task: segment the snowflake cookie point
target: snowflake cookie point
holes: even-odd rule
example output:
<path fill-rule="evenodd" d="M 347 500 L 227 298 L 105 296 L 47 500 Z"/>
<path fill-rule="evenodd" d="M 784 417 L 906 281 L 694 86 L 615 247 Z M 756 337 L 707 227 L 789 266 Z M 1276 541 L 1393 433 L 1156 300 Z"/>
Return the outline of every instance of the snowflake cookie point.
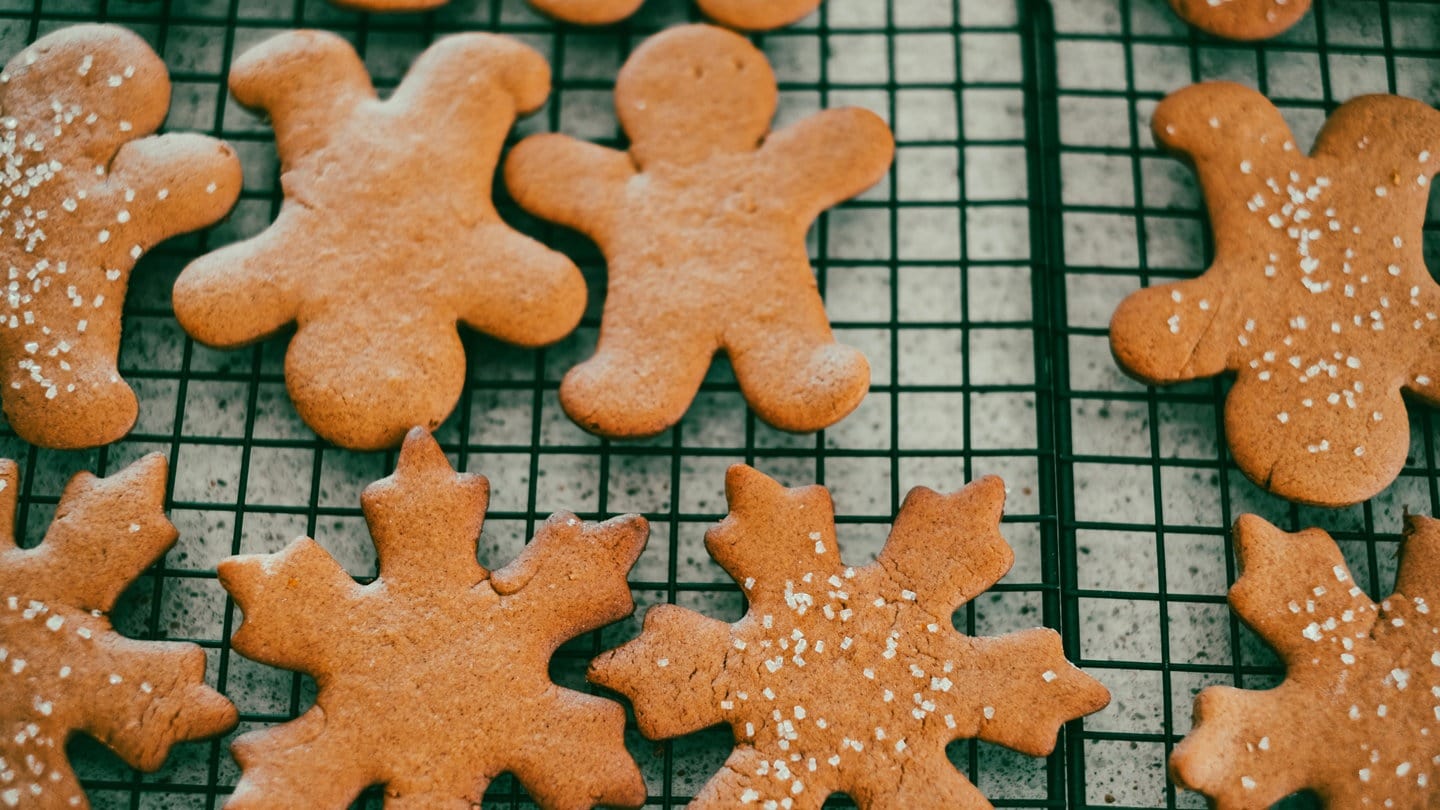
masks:
<path fill-rule="evenodd" d="M 262 808 L 289 801 L 319 810 L 344 808 L 370 784 L 384 784 L 389 803 L 418 807 L 477 807 L 489 779 L 502 770 L 514 773 L 540 807 L 639 806 L 646 800 L 644 781 L 623 745 L 624 711 L 618 703 L 560 687 L 549 680 L 548 661 L 562 643 L 634 611 L 626 576 L 645 543 L 649 525 L 636 515 L 591 524 L 563 511 L 548 519 L 514 562 L 490 573 L 475 560 L 486 490 L 483 477 L 457 474 L 430 434 L 420 430 L 407 437 L 395 474 L 367 488 L 362 504 L 380 557 L 380 576 L 362 587 L 317 543 L 304 537 L 277 554 L 231 557 L 217 567 L 222 584 L 238 601 L 245 616 L 231 643 L 238 652 L 262 662 L 312 674 L 319 687 L 314 707 L 294 721 L 239 737 L 234 748 L 243 776 L 228 806 Z M 314 768 L 323 766 L 331 778 L 314 780 Z"/>
<path fill-rule="evenodd" d="M 1179 786 L 1202 792 L 1218 807 L 1267 807 L 1294 792 L 1310 789 L 1329 807 L 1432 807 L 1440 757 L 1440 719 L 1436 707 L 1440 684 L 1440 634 L 1427 600 L 1440 584 L 1440 524 L 1427 520 L 1408 521 L 1395 594 L 1376 604 L 1356 584 L 1336 543 L 1321 530 L 1288 533 L 1250 515 L 1236 525 L 1237 550 L 1243 573 L 1229 594 L 1235 613 L 1278 653 L 1286 668 L 1285 680 L 1269 690 L 1248 690 L 1225 686 L 1208 687 L 1195 699 L 1195 727 L 1176 748 L 1169 765 Z"/>
<path fill-rule="evenodd" d="M 27 763 L 28 768 L 10 767 L 4 778 L 6 788 L 18 790 L 42 807 L 84 807 L 85 798 L 65 756 L 65 742 L 73 732 L 84 732 L 107 746 L 133 767 L 151 772 L 162 765 L 174 743 L 219 735 L 234 727 L 238 716 L 232 703 L 205 684 L 206 653 L 194 644 L 129 639 L 116 633 L 106 614 L 122 591 L 173 544 L 177 534 L 162 511 L 167 469 L 164 455 L 153 454 L 106 478 L 78 474 L 66 485 L 45 538 L 33 549 L 21 549 L 12 533 L 18 476 L 14 462 L 0 462 L 0 652 L 0 704 L 11 729 L 0 742 L 0 762 Z"/>
<path fill-rule="evenodd" d="M 953 608 L 990 585 L 1008 569 L 1011 553 L 997 531 L 1005 491 L 998 479 L 984 479 L 951 496 L 921 489 L 909 494 L 878 560 L 860 568 L 844 565 L 834 534 L 834 511 L 824 487 L 787 489 L 753 469 L 734 467 L 726 477 L 731 513 L 707 535 L 707 545 L 741 586 L 749 603 L 745 616 L 731 625 L 670 604 L 649 610 L 640 637 L 595 659 L 588 674 L 592 681 L 630 697 L 642 733 L 657 740 L 724 723 L 731 727 L 736 743 L 729 762 L 695 798 L 701 808 L 788 802 L 794 807 L 817 807 L 834 791 L 849 793 L 863 808 L 902 806 L 987 807 L 988 803 L 945 759 L 944 746 L 955 738 L 978 737 L 1036 755 L 1052 750 L 1059 725 L 1104 707 L 1109 691 L 1065 661 L 1058 634 L 1043 628 L 992 638 L 967 638 L 950 623 Z M 823 554 L 812 549 L 816 536 L 829 541 Z"/>
<path fill-rule="evenodd" d="M 1309 156 L 1297 151 L 1288 125 L 1272 103 L 1254 90 L 1226 82 L 1207 82 L 1178 90 L 1159 103 L 1153 121 L 1157 142 L 1193 163 L 1215 234 L 1215 260 L 1200 276 L 1138 290 L 1121 302 L 1110 321 L 1110 348 L 1123 370 L 1145 383 L 1160 385 L 1230 373 L 1237 377 L 1225 403 L 1226 437 L 1237 465 L 1253 482 L 1287 499 L 1314 505 L 1344 506 L 1366 499 L 1392 483 L 1404 465 L 1410 435 L 1402 389 L 1429 403 L 1440 403 L 1440 391 L 1429 384 L 1440 356 L 1440 290 L 1426 270 L 1421 245 L 1429 179 L 1437 167 L 1419 159 L 1440 144 L 1440 113 L 1414 100 L 1382 95 L 1361 96 L 1345 103 L 1328 118 Z"/>

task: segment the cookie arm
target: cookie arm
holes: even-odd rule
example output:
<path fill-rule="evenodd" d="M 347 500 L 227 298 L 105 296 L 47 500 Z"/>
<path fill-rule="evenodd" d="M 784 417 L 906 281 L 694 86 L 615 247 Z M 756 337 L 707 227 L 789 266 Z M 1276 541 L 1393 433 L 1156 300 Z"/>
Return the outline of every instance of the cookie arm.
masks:
<path fill-rule="evenodd" d="M 719 703 L 727 697 L 720 682 L 729 655 L 733 653 L 730 625 L 674 605 L 664 604 L 651 608 L 645 615 L 641 636 L 592 660 L 587 676 L 590 681 L 625 695 L 633 704 L 641 733 L 653 740 L 673 738 L 719 724 L 727 718 Z"/>
<path fill-rule="evenodd" d="M 291 267 L 309 268 L 311 260 L 307 252 L 311 241 L 306 239 L 297 219 L 303 209 L 287 204 L 273 224 L 259 235 L 206 254 L 186 266 L 176 281 L 172 293 L 172 304 L 177 320 L 190 336 L 207 345 L 222 348 L 238 348 L 269 337 L 296 319 L 300 309 L 300 292 L 289 272 Z"/>
<path fill-rule="evenodd" d="M 550 90 L 550 68 L 543 56 L 534 49 L 512 38 L 482 33 L 465 33 L 445 37 L 435 42 L 417 58 L 388 103 L 408 110 L 421 123 L 436 120 L 468 122 L 468 130 L 490 131 L 498 127 L 502 138 L 517 115 L 528 115 L 543 106 Z M 510 116 L 502 115 L 493 88 L 513 104 Z"/>
<path fill-rule="evenodd" d="M 630 615 L 635 609 L 626 576 L 645 546 L 649 530 L 648 521 L 636 515 L 618 517 L 600 524 L 583 522 L 571 513 L 559 512 L 549 518 L 537 532 L 533 540 L 512 563 L 492 573 L 491 584 L 517 616 L 526 616 L 536 638 L 545 640 L 554 648 L 574 637 Z"/>
<path fill-rule="evenodd" d="M 1239 174 L 1241 160 L 1248 160 L 1255 165 L 1253 170 L 1263 175 L 1269 168 L 1265 162 L 1289 152 L 1299 156 L 1291 131 L 1278 110 L 1263 94 L 1242 85 L 1221 81 L 1211 81 L 1185 87 L 1163 98 L 1152 115 L 1152 130 L 1157 143 L 1166 149 L 1186 157 L 1194 164 L 1207 190 L 1227 175 Z"/>
<path fill-rule="evenodd" d="M 120 149 L 113 162 L 107 185 L 115 196 L 132 190 L 136 199 L 132 204 L 153 211 L 153 215 L 136 222 L 134 232 L 126 231 L 117 235 L 147 249 L 167 238 L 211 225 L 226 215 L 238 200 L 242 182 L 239 160 L 233 149 L 223 141 L 197 134 L 182 133 L 149 137 L 128 143 Z"/>
<path fill-rule="evenodd" d="M 1141 289 L 1125 298 L 1112 316 L 1109 333 L 1112 353 L 1123 370 L 1147 384 L 1160 385 L 1217 375 L 1227 369 L 1231 346 L 1239 345 L 1235 308 L 1225 296 L 1218 282 L 1207 276 Z"/>
<path fill-rule="evenodd" d="M 510 194 L 521 207 L 538 217 L 578 231 L 603 244 L 617 222 L 617 216 L 624 203 L 624 187 L 637 174 L 628 154 L 556 133 L 546 133 L 525 138 L 511 151 L 504 167 L 505 183 Z"/>
<path fill-rule="evenodd" d="M 998 531 L 1005 498 L 1004 481 L 989 475 L 948 496 L 919 486 L 907 494 L 877 562 L 897 582 L 917 594 L 917 601 L 947 622 L 954 610 L 991 586 L 1009 571 L 1015 555 Z"/>
<path fill-rule="evenodd" d="M 575 329 L 584 313 L 588 292 L 584 277 L 568 257 L 500 223 L 478 229 L 474 234 L 473 264 L 465 272 L 456 274 L 452 293 L 461 321 L 472 328 L 512 344 L 529 347 L 545 346 L 560 340 Z"/>
<path fill-rule="evenodd" d="M 277 148 L 285 162 L 293 162 L 326 142 L 332 129 L 359 103 L 377 98 L 362 60 L 347 41 L 333 33 L 307 30 L 280 34 L 247 51 L 231 66 L 229 83 L 232 94 L 244 107 L 267 113 L 275 132 Z"/>
<path fill-rule="evenodd" d="M 807 224 L 826 209 L 859 194 L 884 178 L 894 157 L 894 136 L 885 122 L 872 112 L 861 108 L 839 108 L 818 113 L 770 135 L 757 153 L 774 182 L 775 193 L 792 201 L 791 210 Z"/>
<path fill-rule="evenodd" d="M 316 656 L 333 646 L 333 631 L 324 617 L 339 615 L 357 622 L 364 621 L 356 615 L 361 588 L 322 547 L 309 538 L 301 538 L 275 554 L 234 556 L 221 561 L 217 567 L 220 582 L 240 606 L 245 618 L 231 640 L 233 648 L 249 658 L 274 666 L 320 675 L 326 664 Z"/>

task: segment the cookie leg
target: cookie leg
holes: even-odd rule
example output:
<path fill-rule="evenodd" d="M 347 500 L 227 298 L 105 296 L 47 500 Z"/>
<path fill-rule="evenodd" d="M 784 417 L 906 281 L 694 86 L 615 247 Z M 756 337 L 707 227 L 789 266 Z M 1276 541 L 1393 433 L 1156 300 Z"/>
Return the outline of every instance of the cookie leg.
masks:
<path fill-rule="evenodd" d="M 466 366 L 463 348 L 454 325 L 412 322 L 384 332 L 374 327 L 384 314 L 373 311 L 360 311 L 361 319 L 332 317 L 304 323 L 294 337 L 286 357 L 285 372 L 287 387 L 301 418 L 322 437 L 344 447 L 363 450 L 388 448 L 399 444 L 411 427 L 419 426 L 433 431 L 447 418 L 460 396 Z"/>
<path fill-rule="evenodd" d="M 242 770 L 242 777 L 225 806 L 226 810 L 337 810 L 348 806 L 373 780 L 348 763 L 361 759 L 353 750 L 345 749 L 345 741 L 341 737 L 325 735 L 325 712 L 316 705 L 297 719 L 279 726 L 242 735 L 233 744 L 232 751 Z"/>
<path fill-rule="evenodd" d="M 460 319 L 470 327 L 509 343 L 527 347 L 536 347 L 555 343 L 575 329 L 584 313 L 588 290 L 580 270 L 563 254 L 552 250 L 532 239 L 502 224 L 480 229 L 473 243 L 477 260 L 469 272 L 454 280 L 455 287 L 462 295 L 459 302 Z"/>
<path fill-rule="evenodd" d="M 610 313 L 625 309 L 612 302 L 608 306 L 596 354 L 567 373 L 560 388 L 560 400 L 567 414 L 587 431 L 612 438 L 631 439 L 654 436 L 677 423 L 691 404 L 708 369 L 716 347 L 712 338 L 697 331 L 668 328 L 637 317 L 622 322 Z"/>
<path fill-rule="evenodd" d="M 539 806 L 556 810 L 588 810 L 596 804 L 611 807 L 640 807 L 646 800 L 646 786 L 637 766 L 623 744 L 624 710 L 616 703 L 586 694 L 563 690 L 546 717 L 536 719 L 535 738 L 511 741 L 516 748 L 510 768 Z"/>
<path fill-rule="evenodd" d="M 822 308 L 800 306 L 781 308 L 754 316 L 726 331 L 725 346 L 744 397 L 760 417 L 777 428 L 795 432 L 811 432 L 833 425 L 854 410 L 869 390 L 870 366 L 860 350 L 835 342 Z"/>
<path fill-rule="evenodd" d="M 1225 409 L 1225 428 L 1229 447 L 1240 469 L 1257 484 L 1289 500 L 1324 506 L 1344 506 L 1366 500 L 1393 482 L 1405 464 L 1410 438 L 1407 411 L 1397 389 L 1388 389 L 1385 379 L 1363 379 L 1359 394 L 1343 380 L 1303 384 L 1287 363 L 1240 374 L 1228 397 Z M 1313 360 L 1302 357 L 1301 369 Z"/>
<path fill-rule="evenodd" d="M 91 345 L 92 360 L 71 363 L 78 367 L 79 362 L 93 363 L 84 372 L 66 376 L 56 381 L 54 387 L 47 388 L 34 381 L 29 373 L 17 369 L 4 384 L 3 399 L 4 411 L 15 431 L 25 440 L 39 446 L 58 449 L 73 449 L 100 446 L 121 438 L 131 429 L 138 415 L 138 401 L 131 387 L 121 379 L 115 369 L 114 343 L 103 349 Z"/>
<path fill-rule="evenodd" d="M 745 745 L 735 749 L 718 772 L 707 782 L 689 805 L 689 810 L 729 810 L 736 807 L 759 807 L 774 806 L 789 799 L 792 810 L 818 810 L 834 788 L 807 771 L 797 775 L 795 779 L 779 779 L 770 765 L 757 750 Z M 800 784 L 800 790 L 796 793 L 795 784 Z"/>

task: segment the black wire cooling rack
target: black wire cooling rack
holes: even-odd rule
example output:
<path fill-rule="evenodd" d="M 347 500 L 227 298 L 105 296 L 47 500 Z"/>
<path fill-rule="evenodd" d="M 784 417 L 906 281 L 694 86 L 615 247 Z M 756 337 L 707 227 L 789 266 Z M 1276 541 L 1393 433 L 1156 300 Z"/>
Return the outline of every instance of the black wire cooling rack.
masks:
<path fill-rule="evenodd" d="M 893 123 L 900 149 L 888 182 L 819 219 L 811 252 L 839 338 L 867 350 L 876 372 L 871 395 L 851 418 L 816 437 L 778 434 L 750 415 L 722 361 L 682 425 L 647 443 L 611 443 L 589 437 L 565 420 L 555 395 L 561 375 L 593 347 L 604 268 L 592 245 L 529 221 L 502 200 L 502 214 L 573 255 L 591 279 L 592 310 L 575 337 L 545 352 L 519 351 L 467 334 L 470 374 L 457 413 L 437 434 L 458 465 L 491 477 L 493 494 L 481 561 L 503 565 L 550 510 L 567 507 L 589 518 L 640 510 L 653 521 L 651 544 L 631 579 L 638 605 L 675 601 L 723 618 L 739 616 L 743 599 L 702 550 L 703 529 L 724 514 L 723 469 L 745 460 L 793 484 L 825 482 L 835 494 L 843 548 L 856 560 L 875 553 L 906 489 L 918 483 L 951 490 L 984 473 L 1002 473 L 1011 488 L 1004 531 L 1018 553 L 1014 572 L 955 617 L 963 632 L 994 633 L 1042 623 L 1062 631 L 1068 654 L 1115 692 L 1109 710 L 1067 728 L 1049 760 L 1032 760 L 983 744 L 955 743 L 951 758 L 1002 807 L 1202 807 L 1165 783 L 1164 759 L 1189 726 L 1190 697 L 1206 683 L 1273 684 L 1276 662 L 1227 612 L 1223 594 L 1236 572 L 1226 529 L 1240 512 L 1255 511 L 1289 529 L 1316 524 L 1333 532 L 1373 594 L 1391 585 L 1401 512 L 1440 512 L 1434 414 L 1414 411 L 1414 447 L 1402 480 L 1372 502 L 1339 512 L 1296 508 L 1266 496 L 1242 478 L 1222 448 L 1221 380 L 1153 390 L 1123 379 L 1109 358 L 1104 324 L 1119 297 L 1143 284 L 1198 273 L 1210 253 L 1204 217 L 1187 170 L 1157 152 L 1147 133 L 1149 111 L 1166 91 L 1205 78 L 1234 78 L 1268 92 L 1307 141 L 1329 110 L 1357 92 L 1394 91 L 1434 103 L 1440 94 L 1440 5 L 1392 0 L 1318 0 L 1312 14 L 1285 38 L 1257 45 L 1228 44 L 1186 30 L 1159 0 L 834 0 L 796 27 L 758 37 L 782 80 L 782 121 L 841 103 L 866 105 Z M 316 537 L 359 577 L 373 574 L 373 554 L 358 511 L 358 490 L 392 466 L 394 454 L 353 454 L 323 445 L 296 420 L 282 387 L 283 339 L 233 354 L 212 352 L 185 339 L 169 309 L 168 290 L 181 266 L 204 251 L 263 228 L 280 204 L 269 129 L 226 99 L 225 68 L 246 47 L 277 31 L 301 26 L 334 29 L 355 42 L 381 87 L 392 86 L 425 43 L 452 30 L 505 31 L 543 50 L 555 68 L 551 104 L 519 132 L 556 129 L 618 145 L 609 95 L 614 74 L 629 49 L 658 28 L 698 17 L 683 0 L 653 0 L 630 22 L 598 31 L 555 25 L 529 12 L 521 0 L 456 0 L 438 12 L 388 17 L 349 14 L 319 0 L 0 0 L 0 49 L 8 54 L 56 26 L 103 19 L 135 28 L 167 58 L 176 92 L 169 128 L 207 131 L 234 142 L 245 165 L 246 192 L 230 221 L 206 233 L 172 241 L 141 262 L 128 299 L 121 371 L 142 397 L 140 425 L 124 442 L 88 454 L 39 451 L 4 432 L 0 452 L 24 463 L 19 523 L 32 543 L 43 534 L 66 476 L 80 468 L 105 472 L 155 448 L 171 457 L 171 516 L 183 533 L 176 549 L 125 596 L 116 623 L 132 636 L 194 640 L 210 654 L 211 680 L 240 705 L 243 730 L 290 719 L 310 702 L 313 684 L 232 655 L 225 640 L 241 618 L 214 578 L 214 563 L 227 554 L 274 550 L 301 533 Z M 159 774 L 135 774 L 91 741 L 70 746 L 95 807 L 219 807 L 238 778 L 226 741 L 180 746 Z M 728 754 L 728 735 L 716 729 L 668 744 L 629 735 L 656 807 L 681 807 Z M 587 658 L 637 632 L 634 619 L 566 646 L 555 662 L 556 680 L 581 689 Z M 530 806 L 508 776 L 490 788 L 487 807 Z M 1426 252 L 1440 247 L 1432 215 Z M 372 790 L 359 805 L 380 807 Z"/>

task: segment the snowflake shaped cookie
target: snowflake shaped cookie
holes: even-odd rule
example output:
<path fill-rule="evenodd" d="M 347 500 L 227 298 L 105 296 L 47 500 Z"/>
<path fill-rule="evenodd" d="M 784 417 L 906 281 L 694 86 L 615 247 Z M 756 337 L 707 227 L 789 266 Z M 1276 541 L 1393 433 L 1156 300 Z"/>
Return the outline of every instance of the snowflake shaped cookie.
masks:
<path fill-rule="evenodd" d="M 19 478 L 15 462 L 0 460 L 0 807 L 79 808 L 89 807 L 66 757 L 65 744 L 75 731 L 95 737 L 135 768 L 159 769 L 173 743 L 218 735 L 236 725 L 236 711 L 227 699 L 204 684 L 206 656 L 195 644 L 135 640 L 117 634 L 106 615 L 127 586 L 173 544 L 178 534 L 163 512 L 167 465 L 164 455 L 153 454 L 102 480 L 83 472 L 68 482 L 42 544 L 30 549 L 19 548 L 12 532 Z"/>
<path fill-rule="evenodd" d="M 1234 533 L 1242 574 L 1230 591 L 1229 602 L 1240 618 L 1276 650 L 1286 667 L 1286 679 L 1275 689 L 1259 691 L 1217 686 L 1201 691 L 1194 708 L 1196 727 L 1175 750 L 1170 771 L 1180 786 L 1205 793 L 1217 808 L 1266 808 L 1292 793 L 1310 788 L 1331 808 L 1433 808 L 1440 799 L 1440 614 L 1431 606 L 1440 600 L 1440 520 L 1409 517 L 1395 593 L 1377 605 L 1357 586 L 1334 540 L 1318 529 L 1288 534 L 1252 514 L 1238 520 Z"/>
<path fill-rule="evenodd" d="M 730 625 L 669 604 L 648 611 L 640 638 L 594 660 L 589 677 L 632 698 L 642 733 L 653 739 L 674 737 L 721 723 L 730 724 L 737 743 L 725 766 L 702 788 L 691 808 L 818 808 L 833 791 L 844 791 L 865 808 L 985 808 L 991 805 L 948 761 L 944 748 L 952 739 L 977 737 L 1036 756 L 1051 752 L 1060 724 L 1106 706 L 1109 692 L 1065 661 L 1058 633 L 1040 628 L 993 638 L 971 638 L 956 632 L 952 612 L 1006 574 L 1014 556 L 997 531 L 1005 496 L 1001 480 L 987 477 L 950 496 L 919 487 L 908 494 L 878 561 L 861 568 L 848 567 L 841 561 L 830 494 L 820 486 L 787 489 L 750 467 L 732 466 L 725 485 L 731 512 L 706 538 L 707 549 L 741 586 L 750 607 L 743 619 Z"/>
<path fill-rule="evenodd" d="M 490 573 L 476 561 L 476 546 L 489 497 L 486 478 L 455 473 L 434 439 L 418 427 L 405 441 L 395 474 L 366 488 L 361 500 L 379 557 L 379 579 L 361 587 L 314 540 L 299 539 L 277 554 L 229 558 L 218 567 L 222 583 L 244 610 L 244 622 L 232 638 L 233 648 L 254 660 L 314 675 L 320 688 L 314 706 L 292 722 L 241 736 L 232 749 L 244 773 L 227 808 L 346 808 L 367 785 L 384 784 L 387 808 L 477 808 L 488 783 L 503 771 L 513 772 L 542 808 L 639 807 L 647 797 L 642 777 L 623 744 L 624 710 L 612 701 L 561 688 L 548 679 L 549 657 L 563 642 L 628 615 L 634 608 L 625 576 L 645 545 L 649 525 L 634 515 L 595 525 L 564 512 L 552 516 L 513 564 Z"/>
<path fill-rule="evenodd" d="M 1193 160 L 1213 223 L 1216 258 L 1199 278 L 1144 289 L 1126 298 L 1111 319 L 1111 346 L 1121 366 L 1145 382 L 1163 384 L 1233 372 L 1238 376 L 1226 402 L 1225 426 L 1230 449 L 1240 469 L 1258 484 L 1287 499 L 1325 506 L 1347 505 L 1371 497 L 1393 481 L 1406 461 L 1410 431 L 1401 389 L 1429 403 L 1440 403 L 1440 290 L 1426 270 L 1422 252 L 1422 227 L 1431 179 L 1440 165 L 1440 113 L 1418 102 L 1393 96 L 1363 96 L 1340 106 L 1324 125 L 1311 157 L 1300 153 L 1279 111 L 1257 92 L 1230 83 L 1207 83 L 1186 88 L 1165 99 L 1155 111 L 1154 130 L 1159 143 Z"/>
<path fill-rule="evenodd" d="M 462 391 L 467 363 L 457 323 L 516 345 L 535 347 L 558 341 L 578 325 L 588 295 L 584 279 L 570 260 L 507 226 L 493 206 L 491 184 L 502 146 L 516 118 L 540 108 L 549 93 L 550 68 L 538 51 L 506 37 L 471 32 L 441 38 L 420 55 L 390 97 L 380 100 L 362 61 L 348 41 L 326 31 L 283 33 L 246 52 L 229 70 L 230 91 L 241 104 L 269 115 L 282 165 L 283 205 L 274 223 L 259 235 L 202 257 L 183 270 L 173 291 L 176 316 L 189 335 L 209 345 L 233 349 L 268 337 L 295 323 L 285 362 L 286 386 L 302 419 L 324 438 L 354 450 L 397 446 L 411 426 L 437 427 L 450 414 Z"/>
<path fill-rule="evenodd" d="M 11 425 L 23 439 L 50 448 L 94 447 L 120 439 L 134 424 L 138 410 L 136 396 L 117 371 L 122 309 L 131 272 L 143 252 L 169 237 L 212 224 L 227 213 L 238 197 L 242 178 L 235 152 L 219 140 L 194 134 L 151 135 L 164 120 L 170 101 L 170 84 L 164 63 L 141 38 L 126 29 L 108 25 L 78 25 L 44 36 L 14 57 L 0 74 L 0 160 L 4 163 L 0 192 L 0 268 L 8 267 L 0 316 L 0 397 Z"/>

